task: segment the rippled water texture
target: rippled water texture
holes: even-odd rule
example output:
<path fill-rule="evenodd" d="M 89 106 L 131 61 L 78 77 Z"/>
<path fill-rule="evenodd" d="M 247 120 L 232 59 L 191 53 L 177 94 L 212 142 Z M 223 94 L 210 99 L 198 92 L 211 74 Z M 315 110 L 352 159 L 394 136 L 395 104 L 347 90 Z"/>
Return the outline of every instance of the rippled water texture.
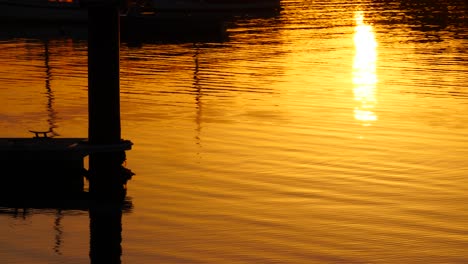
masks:
<path fill-rule="evenodd" d="M 134 208 L 122 215 L 122 263 L 467 263 L 468 233 L 468 86 L 468 9 L 466 1 L 306 0 L 283 0 L 280 14 L 230 19 L 227 27 L 228 39 L 198 42 L 159 41 L 121 42 L 121 106 L 122 136 L 135 144 L 127 153 L 127 167 L 137 174 L 128 184 L 128 195 Z M 26 29 L 4 30 L 0 45 L 0 137 L 30 137 L 29 129 L 47 130 L 51 128 L 62 137 L 87 137 L 87 42 L 78 29 L 68 27 L 61 37 Z M 87 211 L 20 209 L 3 208 L 0 212 L 0 258 L 5 263 L 89 263 L 89 217 Z"/>

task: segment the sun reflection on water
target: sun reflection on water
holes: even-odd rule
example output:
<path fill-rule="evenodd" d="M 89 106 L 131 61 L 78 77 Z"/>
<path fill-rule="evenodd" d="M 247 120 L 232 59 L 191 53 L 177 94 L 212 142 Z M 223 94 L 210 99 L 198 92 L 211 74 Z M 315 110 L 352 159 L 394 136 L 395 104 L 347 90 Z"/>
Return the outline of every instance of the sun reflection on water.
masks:
<path fill-rule="evenodd" d="M 353 79 L 354 89 L 353 87 L 354 99 L 360 104 L 354 108 L 354 115 L 355 119 L 361 121 L 363 125 L 368 126 L 379 118 L 373 110 L 377 104 L 376 91 L 377 78 L 376 71 L 377 52 L 376 50 L 377 44 L 372 26 L 364 22 L 364 15 L 361 11 L 356 13 L 355 18 L 356 24 L 354 38 L 355 50 L 355 54 L 353 66 Z"/>

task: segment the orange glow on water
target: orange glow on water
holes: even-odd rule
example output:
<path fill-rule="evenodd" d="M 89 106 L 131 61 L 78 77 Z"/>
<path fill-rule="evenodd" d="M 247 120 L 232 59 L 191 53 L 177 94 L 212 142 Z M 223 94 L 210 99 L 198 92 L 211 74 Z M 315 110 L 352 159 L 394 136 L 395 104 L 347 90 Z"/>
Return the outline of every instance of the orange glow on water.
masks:
<path fill-rule="evenodd" d="M 229 40 L 222 43 L 184 43 L 146 42 L 121 45 L 120 74 L 122 137 L 134 143 L 124 166 L 137 174 L 128 182 L 128 198 L 135 206 L 121 217 L 121 229 L 122 263 L 311 263 L 455 263 L 466 259 L 468 185 L 466 159 L 468 155 L 468 104 L 465 26 L 451 24 L 439 31 L 420 30 L 420 21 L 409 22 L 409 10 L 389 10 L 378 1 L 359 1 L 359 13 L 356 1 L 308 1 L 290 0 L 281 16 L 271 18 L 243 19 L 229 30 Z M 87 42 L 80 39 L 13 39 L 9 37 L 0 43 L 0 131 L 3 137 L 32 137 L 28 130 L 46 130 L 52 126 L 61 137 L 86 137 L 88 124 Z M 63 210 L 61 215 L 49 210 L 32 210 L 23 220 L 21 214 L 7 214 L 0 208 L 2 247 L 0 258 L 5 263 L 88 263 L 91 233 L 88 213 Z M 453 20 L 461 24 L 461 15 Z"/>

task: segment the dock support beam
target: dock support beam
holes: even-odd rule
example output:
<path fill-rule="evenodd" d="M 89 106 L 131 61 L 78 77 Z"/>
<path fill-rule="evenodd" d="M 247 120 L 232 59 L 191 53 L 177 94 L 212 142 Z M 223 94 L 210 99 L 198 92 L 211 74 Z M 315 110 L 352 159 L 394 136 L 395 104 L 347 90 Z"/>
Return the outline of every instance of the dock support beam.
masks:
<path fill-rule="evenodd" d="M 89 124 L 88 131 L 89 143 L 93 145 L 119 144 L 121 140 L 120 113 L 120 82 L 119 78 L 120 68 L 119 62 L 120 58 L 119 52 L 120 46 L 120 21 L 118 1 L 107 1 L 95 1 L 88 6 L 88 92 Z M 90 194 L 99 200 L 122 200 L 126 194 L 120 175 L 125 156 L 125 151 L 95 153 L 89 154 Z"/>
<path fill-rule="evenodd" d="M 121 138 L 120 117 L 120 82 L 119 77 L 120 70 L 119 63 L 120 57 L 119 53 L 120 45 L 120 26 L 119 9 L 116 4 L 100 4 L 102 5 L 90 6 L 88 9 L 89 22 L 88 33 L 88 78 L 89 136 L 89 140 L 91 144 L 114 144 L 119 143 Z"/>
<path fill-rule="evenodd" d="M 88 5 L 88 99 L 89 117 L 88 138 L 91 145 L 119 144 L 121 140 L 120 113 L 120 85 L 119 74 L 120 26 L 119 7 L 116 0 L 87 0 L 93 3 Z M 121 264 L 121 210 L 120 205 L 124 200 L 126 194 L 125 185 L 122 179 L 122 164 L 125 159 L 125 151 L 90 153 L 89 158 L 89 191 L 93 201 L 89 211 L 91 236 L 90 241 L 90 259 L 92 264 L 100 263 Z"/>

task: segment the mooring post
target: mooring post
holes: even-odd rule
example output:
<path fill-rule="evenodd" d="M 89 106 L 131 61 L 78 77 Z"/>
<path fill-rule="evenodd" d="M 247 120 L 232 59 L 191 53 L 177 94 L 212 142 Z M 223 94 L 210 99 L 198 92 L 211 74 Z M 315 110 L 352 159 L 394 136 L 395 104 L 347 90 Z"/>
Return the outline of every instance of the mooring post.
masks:
<path fill-rule="evenodd" d="M 120 46 L 120 28 L 119 5 L 117 0 L 83 0 L 88 10 L 88 134 L 89 145 L 94 146 L 103 146 L 121 143 L 120 110 L 119 50 Z M 121 216 L 122 212 L 120 207 L 125 197 L 125 190 L 122 178 L 122 164 L 125 159 L 125 151 L 105 151 L 103 152 L 90 152 L 89 157 L 89 191 L 93 201 L 89 209 L 90 223 L 90 259 L 92 264 L 100 263 L 121 264 Z"/>
<path fill-rule="evenodd" d="M 81 0 L 82 7 L 87 9 L 88 14 L 88 141 L 90 149 L 101 149 L 89 152 L 89 169 L 88 173 L 89 187 L 89 193 L 91 197 L 89 212 L 90 222 L 90 250 L 89 255 L 92 264 L 99 263 L 120 264 L 122 251 L 121 244 L 121 230 L 122 207 L 126 193 L 125 184 L 127 179 L 122 176 L 130 172 L 121 166 L 125 159 L 125 149 L 108 151 L 106 147 L 121 144 L 120 109 L 120 67 L 119 63 L 120 57 L 119 53 L 120 47 L 120 19 L 119 0 Z"/>
<path fill-rule="evenodd" d="M 83 0 L 88 10 L 88 107 L 89 121 L 88 134 L 89 144 L 93 146 L 119 144 L 121 140 L 120 113 L 120 67 L 119 63 L 120 57 L 119 53 L 120 45 L 120 17 L 118 0 Z M 122 170 L 122 164 L 125 159 L 125 151 L 118 151 L 114 152 L 103 152 L 89 153 L 89 187 L 91 195 L 99 200 L 122 200 L 125 195 L 124 185 L 121 178 Z"/>
<path fill-rule="evenodd" d="M 120 45 L 120 27 L 119 8 L 118 1 L 109 1 L 102 0 L 95 3 L 88 7 L 89 26 L 88 27 L 88 76 L 89 140 L 91 144 L 118 144 L 121 138 L 120 117 L 120 67 L 119 63 L 120 57 L 119 53 Z"/>

